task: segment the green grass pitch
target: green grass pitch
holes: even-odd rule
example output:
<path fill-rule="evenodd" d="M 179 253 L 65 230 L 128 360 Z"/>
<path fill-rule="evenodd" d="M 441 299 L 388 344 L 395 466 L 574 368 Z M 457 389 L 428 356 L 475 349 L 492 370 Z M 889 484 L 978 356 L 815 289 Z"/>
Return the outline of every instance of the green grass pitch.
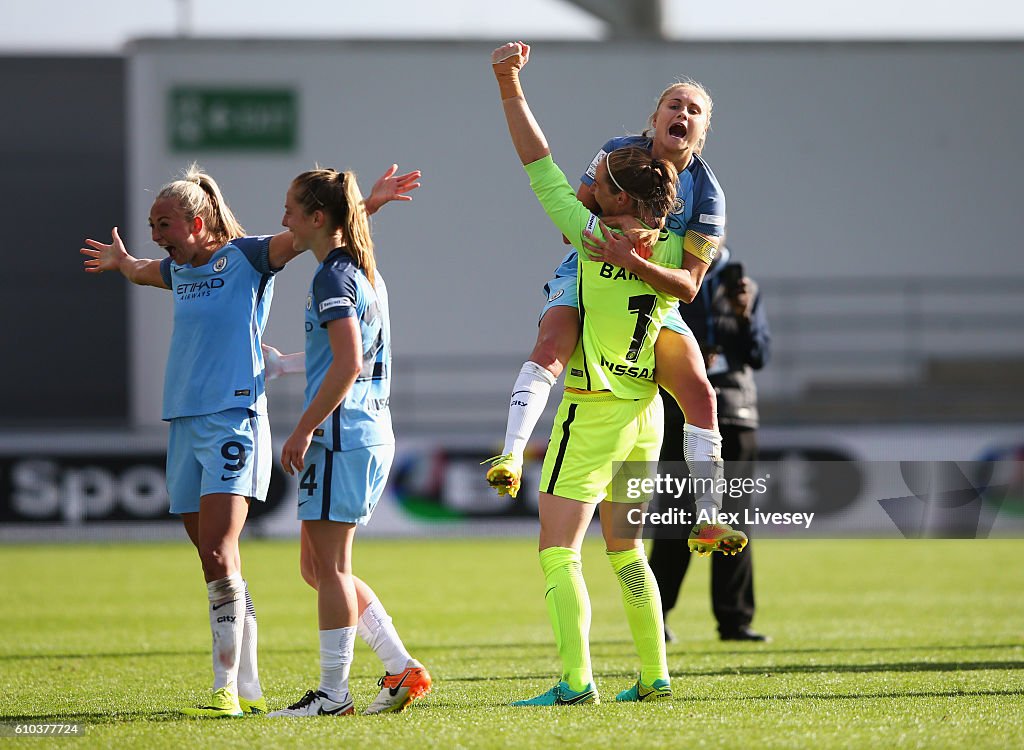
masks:
<path fill-rule="evenodd" d="M 913 541 L 755 541 L 759 611 L 755 625 L 776 638 L 772 644 L 719 643 L 709 609 L 707 560 L 695 559 L 679 605 L 669 621 L 682 641 L 668 647 L 675 697 L 657 704 L 615 705 L 614 694 L 632 683 L 637 667 L 616 584 L 596 539 L 585 546 L 584 565 L 594 607 L 592 643 L 596 679 L 605 701 L 600 706 L 512 709 L 508 702 L 550 688 L 558 671 L 533 539 L 358 541 L 355 570 L 376 588 L 412 651 L 434 675 L 435 691 L 400 715 L 288 720 L 200 720 L 180 717 L 175 710 L 203 699 L 211 680 L 208 624 L 200 566 L 188 543 L 0 547 L 0 721 L 82 722 L 86 733 L 72 747 L 340 747 L 448 748 L 641 747 L 846 747 L 997 748 L 1018 746 L 1024 734 L 1024 544 L 1019 540 Z M 261 676 L 272 709 L 290 703 L 318 684 L 315 597 L 297 575 L 297 542 L 244 541 L 243 558 L 259 617 Z M 360 641 L 351 680 L 358 710 L 376 693 L 380 664 Z"/>

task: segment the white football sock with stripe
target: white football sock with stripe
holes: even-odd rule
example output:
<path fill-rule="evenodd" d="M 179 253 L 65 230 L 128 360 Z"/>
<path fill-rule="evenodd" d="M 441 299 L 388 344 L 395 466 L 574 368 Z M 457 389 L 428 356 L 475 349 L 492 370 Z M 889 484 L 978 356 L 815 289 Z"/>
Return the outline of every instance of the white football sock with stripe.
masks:
<path fill-rule="evenodd" d="M 383 662 L 386 671 L 390 674 L 397 674 L 403 671 L 412 658 L 406 649 L 394 626 L 390 617 L 377 598 L 370 602 L 357 622 L 357 631 L 359 635 Z"/>
<path fill-rule="evenodd" d="M 718 431 L 700 428 L 687 423 L 684 427 L 684 456 L 694 487 L 698 524 L 706 519 L 710 522 L 715 522 L 722 505 L 722 487 L 724 476 L 724 466 L 721 456 L 722 438 Z"/>
<path fill-rule="evenodd" d="M 247 582 L 243 580 L 243 584 L 245 588 L 245 612 L 242 642 L 238 673 L 238 690 L 239 696 L 251 701 L 258 699 L 263 695 L 258 675 L 257 646 L 258 631 L 255 610 Z"/>
<path fill-rule="evenodd" d="M 543 366 L 528 360 L 524 364 L 514 385 L 510 402 L 503 454 L 512 453 L 521 459 L 530 438 L 546 406 L 552 386 L 556 381 L 555 376 Z"/>
<path fill-rule="evenodd" d="M 353 657 L 356 626 L 319 630 L 321 679 L 318 690 L 323 693 L 332 701 L 343 704 L 349 697 L 348 680 Z"/>
<path fill-rule="evenodd" d="M 214 678 L 214 690 L 226 687 L 237 689 L 238 672 L 241 652 L 245 612 L 245 586 L 240 574 L 236 573 L 208 583 L 209 612 L 213 646 L 212 655 Z"/>

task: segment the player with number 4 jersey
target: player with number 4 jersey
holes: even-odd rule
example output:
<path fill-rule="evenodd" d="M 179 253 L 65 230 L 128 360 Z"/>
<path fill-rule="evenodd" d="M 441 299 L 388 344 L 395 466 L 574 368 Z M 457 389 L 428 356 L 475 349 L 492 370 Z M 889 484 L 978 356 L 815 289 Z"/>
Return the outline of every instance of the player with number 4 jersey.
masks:
<path fill-rule="evenodd" d="M 305 305 L 305 359 L 307 378 L 305 410 L 282 450 L 281 461 L 288 474 L 298 474 L 298 517 L 302 522 L 300 564 L 304 579 L 317 590 L 321 677 L 319 686 L 291 705 L 268 714 L 272 717 L 299 717 L 352 714 L 355 710 L 348 684 L 356 634 L 363 638 L 384 664 L 386 674 L 379 680 L 380 692 L 363 714 L 398 712 L 431 689 L 431 678 L 424 666 L 410 656 L 377 595 L 352 571 L 352 548 L 357 526 L 366 524 L 384 490 L 395 451 L 388 400 L 390 395 L 391 343 L 387 290 L 377 269 L 369 226 L 354 173 L 320 168 L 295 177 L 286 197 L 283 225 L 289 229 L 297 253 L 310 249 L 319 263 L 310 286 Z"/>

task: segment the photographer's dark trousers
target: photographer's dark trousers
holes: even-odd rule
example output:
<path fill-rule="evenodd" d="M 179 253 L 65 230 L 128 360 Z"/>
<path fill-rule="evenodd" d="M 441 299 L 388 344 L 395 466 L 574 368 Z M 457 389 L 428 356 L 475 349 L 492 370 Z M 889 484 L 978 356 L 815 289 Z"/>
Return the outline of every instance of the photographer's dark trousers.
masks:
<path fill-rule="evenodd" d="M 750 625 L 754 616 L 755 606 L 751 543 L 744 551 L 734 556 L 715 553 L 710 558 L 712 607 L 720 634 L 728 634 Z M 655 535 L 649 562 L 658 583 L 665 615 L 675 606 L 692 555 L 687 546 L 688 529 L 675 529 L 673 534 Z M 756 430 L 721 427 L 723 441 L 722 452 L 726 479 L 752 476 L 757 455 Z M 661 453 L 661 462 L 683 462 L 683 415 L 671 396 L 664 400 L 665 422 L 665 437 Z M 693 497 L 674 498 L 662 496 L 658 499 L 660 511 L 676 506 L 694 512 Z M 749 507 L 749 495 L 732 499 L 726 492 L 723 496 L 723 511 L 743 513 L 743 509 Z M 748 534 L 750 530 L 740 524 L 733 527 Z"/>

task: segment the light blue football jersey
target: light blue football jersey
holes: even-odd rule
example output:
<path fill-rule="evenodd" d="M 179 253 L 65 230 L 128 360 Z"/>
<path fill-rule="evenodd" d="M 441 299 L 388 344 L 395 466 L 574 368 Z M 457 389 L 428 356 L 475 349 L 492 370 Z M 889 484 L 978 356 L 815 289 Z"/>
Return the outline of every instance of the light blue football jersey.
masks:
<path fill-rule="evenodd" d="M 721 237 L 725 230 L 726 206 L 724 193 L 711 169 L 698 154 L 693 154 L 689 164 L 679 175 L 677 183 L 677 198 L 666 220 L 666 228 L 682 237 L 689 229 L 710 237 Z M 586 185 L 592 185 L 595 179 L 597 167 L 612 151 L 627 147 L 636 147 L 651 151 L 653 141 L 643 135 L 615 137 L 604 144 L 580 179 Z"/>
<path fill-rule="evenodd" d="M 162 419 L 167 420 L 182 417 L 210 414 L 237 407 L 250 409 L 258 414 L 266 414 L 266 402 L 261 341 L 271 306 L 275 270 L 269 267 L 269 236 L 237 238 L 217 250 L 206 264 L 198 267 L 176 264 L 168 257 L 161 262 L 160 271 L 174 298 L 174 326 L 165 374 Z"/>
<path fill-rule="evenodd" d="M 698 154 L 693 154 L 689 164 L 679 175 L 677 183 L 677 198 L 666 220 L 666 229 L 683 237 L 689 229 L 710 237 L 722 237 L 725 231 L 726 209 L 725 195 L 717 179 L 705 161 Z M 614 150 L 627 147 L 638 147 L 650 151 L 653 141 L 647 137 L 635 135 L 613 138 L 604 144 L 580 179 L 583 184 L 593 185 L 598 165 Z M 577 251 L 571 250 L 563 259 L 556 272 L 556 277 L 576 275 Z"/>
<path fill-rule="evenodd" d="M 307 407 L 316 394 L 333 359 L 326 326 L 332 320 L 355 316 L 358 320 L 362 340 L 363 358 L 361 371 L 352 387 L 339 405 L 314 432 L 313 440 L 326 446 L 328 450 L 339 451 L 394 443 L 390 411 L 391 337 L 386 286 L 380 274 L 376 273 L 376 289 L 345 249 L 337 248 L 328 255 L 315 272 L 306 301 L 305 324 L 306 385 L 305 402 Z"/>

